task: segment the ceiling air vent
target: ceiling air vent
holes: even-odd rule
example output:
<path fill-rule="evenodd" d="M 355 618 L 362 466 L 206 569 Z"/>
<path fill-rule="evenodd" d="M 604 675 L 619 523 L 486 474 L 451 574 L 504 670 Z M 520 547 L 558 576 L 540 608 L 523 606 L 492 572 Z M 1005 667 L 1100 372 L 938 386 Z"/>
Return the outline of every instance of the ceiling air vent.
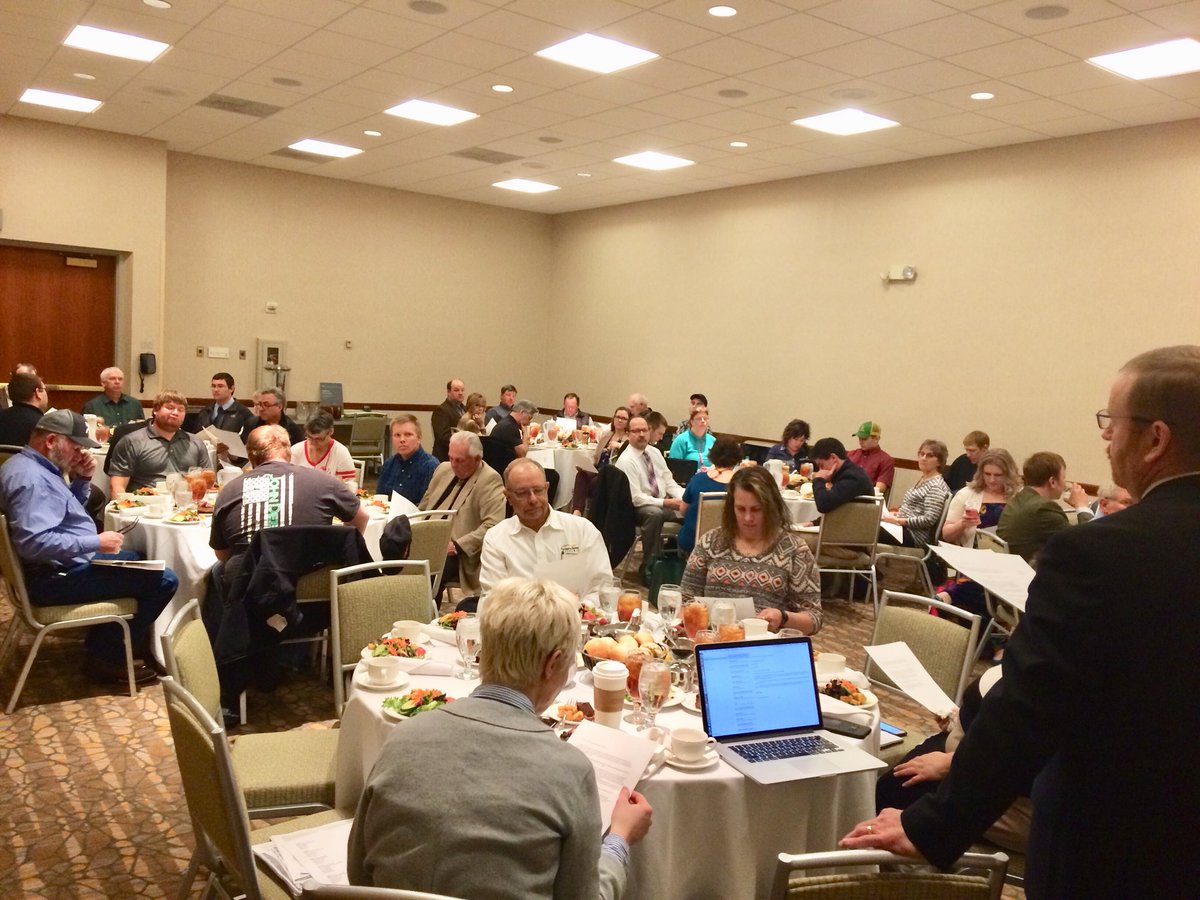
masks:
<path fill-rule="evenodd" d="M 448 155 L 473 160 L 490 164 L 502 164 L 511 162 L 523 158 L 517 155 L 488 149 L 480 147 L 472 147 L 451 153 Z"/>
<path fill-rule="evenodd" d="M 249 100 L 232 96 L 214 93 L 200 101 L 195 105 L 202 107 L 231 112 L 258 118 L 266 118 L 283 109 L 283 107 Z"/>

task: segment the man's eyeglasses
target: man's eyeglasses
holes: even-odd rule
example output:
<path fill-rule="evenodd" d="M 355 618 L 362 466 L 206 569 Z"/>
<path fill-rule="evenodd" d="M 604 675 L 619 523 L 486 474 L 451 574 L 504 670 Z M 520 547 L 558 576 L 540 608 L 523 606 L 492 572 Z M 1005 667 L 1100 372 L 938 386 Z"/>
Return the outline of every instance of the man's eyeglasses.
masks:
<path fill-rule="evenodd" d="M 1157 420 L 1148 417 L 1132 415 L 1116 415 L 1112 414 L 1106 409 L 1102 409 L 1095 414 L 1097 424 L 1099 428 L 1103 430 L 1108 428 L 1114 420 L 1118 420 L 1123 419 L 1147 423 L 1151 423 Z"/>
<path fill-rule="evenodd" d="M 541 486 L 518 490 L 509 490 L 514 497 L 524 500 L 533 497 L 545 496 L 548 492 L 548 485 Z"/>

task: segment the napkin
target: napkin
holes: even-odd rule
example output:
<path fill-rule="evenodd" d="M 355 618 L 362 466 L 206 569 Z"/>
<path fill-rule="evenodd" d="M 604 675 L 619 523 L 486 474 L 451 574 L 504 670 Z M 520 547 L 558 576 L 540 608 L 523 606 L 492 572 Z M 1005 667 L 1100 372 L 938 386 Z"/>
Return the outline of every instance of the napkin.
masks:
<path fill-rule="evenodd" d="M 422 626 L 422 632 L 435 640 L 452 645 L 456 644 L 455 632 L 434 624 L 427 624 Z"/>
<path fill-rule="evenodd" d="M 454 673 L 454 664 L 435 660 L 420 658 L 399 657 L 400 661 L 399 667 L 410 674 L 420 674 L 434 676 L 448 676 Z"/>

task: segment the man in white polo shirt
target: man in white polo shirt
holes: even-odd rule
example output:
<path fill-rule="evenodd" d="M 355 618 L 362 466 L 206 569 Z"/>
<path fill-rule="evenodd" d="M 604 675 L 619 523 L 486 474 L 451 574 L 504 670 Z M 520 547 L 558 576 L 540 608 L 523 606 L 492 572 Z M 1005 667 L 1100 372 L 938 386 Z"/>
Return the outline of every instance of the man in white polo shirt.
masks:
<path fill-rule="evenodd" d="M 480 578 L 482 599 L 499 582 L 509 577 L 545 578 L 556 581 L 554 569 L 561 562 L 562 585 L 579 594 L 581 598 L 597 602 L 599 589 L 613 577 L 602 535 L 589 520 L 552 509 L 548 499 L 548 483 L 542 466 L 533 460 L 519 459 L 509 464 L 504 473 L 505 495 L 515 514 L 489 529 L 483 540 Z M 541 574 L 534 571 L 540 567 L 547 567 Z"/>

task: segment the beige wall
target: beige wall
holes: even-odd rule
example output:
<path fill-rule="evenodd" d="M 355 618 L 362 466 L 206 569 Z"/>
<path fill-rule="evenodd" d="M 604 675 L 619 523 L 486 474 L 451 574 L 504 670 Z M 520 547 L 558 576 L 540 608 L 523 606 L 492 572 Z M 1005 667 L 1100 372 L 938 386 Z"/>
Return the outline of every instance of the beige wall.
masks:
<path fill-rule="evenodd" d="M 1200 331 L 1200 255 L 1195 252 L 1200 215 L 1200 122 L 1191 121 L 1004 148 L 557 216 L 555 226 L 552 325 L 587 335 L 595 356 L 615 364 L 574 368 L 566 378 L 592 408 L 608 410 L 635 388 L 676 421 L 694 389 L 709 394 L 714 428 L 754 434 L 778 434 L 788 417 L 804 417 L 818 436 L 832 434 L 846 440 L 864 418 L 880 419 L 886 449 L 911 459 L 923 437 L 944 438 L 955 455 L 965 432 L 981 427 L 1019 457 L 1044 447 L 1064 453 L 1072 476 L 1093 482 L 1107 477 L 1107 466 L 1091 413 L 1105 405 L 1112 372 L 1131 355 L 1162 343 L 1197 342 Z M 883 286 L 879 274 L 890 264 L 914 264 L 920 274 L 913 284 Z"/>
<path fill-rule="evenodd" d="M 0 206 L 4 217 L 0 240 L 111 252 L 118 254 L 118 282 L 117 363 L 127 371 L 127 391 L 136 390 L 137 353 L 149 351 L 162 354 L 162 297 L 167 155 L 162 142 L 11 117 L 0 117 Z M 149 377 L 146 391 L 151 396 L 158 382 Z"/>
<path fill-rule="evenodd" d="M 547 331 L 544 314 L 549 288 L 551 233 L 549 217 L 181 154 L 168 156 L 167 275 L 167 354 L 172 360 L 172 378 L 192 395 L 205 392 L 211 374 L 228 366 L 239 385 L 239 396 L 255 381 L 256 337 L 286 340 L 292 368 L 287 393 L 294 399 L 316 399 L 320 381 L 342 381 L 347 402 L 442 402 L 447 379 L 457 375 L 496 403 L 501 382 L 511 380 L 536 395 L 554 389 L 545 362 Z M 196 345 L 229 347 L 231 360 L 196 359 Z M 278 313 L 265 313 L 267 301 L 278 302 Z M 247 349 L 247 361 L 237 360 L 237 349 Z"/>

